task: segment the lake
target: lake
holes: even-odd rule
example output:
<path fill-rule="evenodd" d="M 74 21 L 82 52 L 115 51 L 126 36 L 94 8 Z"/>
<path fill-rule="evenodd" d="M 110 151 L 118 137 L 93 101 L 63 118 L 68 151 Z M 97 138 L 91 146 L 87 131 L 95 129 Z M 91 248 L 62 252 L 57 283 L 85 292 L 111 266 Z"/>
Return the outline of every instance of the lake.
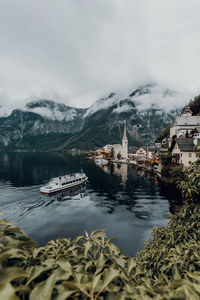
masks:
<path fill-rule="evenodd" d="M 153 227 L 168 224 L 169 206 L 169 201 L 174 200 L 172 195 L 159 184 L 156 178 L 142 171 L 138 171 L 135 167 L 126 165 L 98 166 L 91 162 L 86 161 L 83 155 L 76 155 L 60 153 L 0 153 L 0 209 L 3 213 L 3 217 L 15 222 L 33 239 L 40 245 L 44 245 L 47 241 L 61 237 L 69 237 L 73 238 L 78 235 L 82 235 L 85 231 L 90 232 L 96 229 L 104 229 L 109 237 L 115 237 L 115 243 L 122 249 L 124 253 L 130 256 L 134 256 L 138 250 L 143 248 L 145 240 L 149 239 Z M 82 168 L 88 177 L 88 183 L 83 186 L 66 191 L 64 195 L 58 194 L 48 196 L 40 193 L 39 188 L 48 182 L 50 178 L 55 177 L 69 173 L 78 172 Z"/>

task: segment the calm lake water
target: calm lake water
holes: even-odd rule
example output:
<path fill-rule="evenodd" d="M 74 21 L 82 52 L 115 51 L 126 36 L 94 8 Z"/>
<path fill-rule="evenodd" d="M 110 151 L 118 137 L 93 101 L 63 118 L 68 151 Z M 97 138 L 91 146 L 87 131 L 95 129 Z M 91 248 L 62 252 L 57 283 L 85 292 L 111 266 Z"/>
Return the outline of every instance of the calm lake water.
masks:
<path fill-rule="evenodd" d="M 125 254 L 132 256 L 144 246 L 144 241 L 148 239 L 154 226 L 161 226 L 167 224 L 169 212 L 169 200 L 173 200 L 173 196 L 169 195 L 167 191 L 160 187 L 156 179 L 146 174 L 142 171 L 137 171 L 135 167 L 124 165 L 115 165 L 110 168 L 106 167 L 102 168 L 91 162 L 86 161 L 83 156 L 53 153 L 0 153 L 0 209 L 3 213 L 4 218 L 17 222 L 18 225 L 24 229 L 26 233 L 40 245 L 44 245 L 47 241 L 61 237 L 74 237 L 99 228 L 104 229 L 109 237 L 111 236 L 115 238 L 115 243 L 123 250 Z M 71 190 L 66 192 L 63 198 L 58 195 L 54 195 L 50 196 L 41 194 L 38 189 L 52 177 L 80 171 L 81 167 L 88 177 L 89 181 L 85 186 Z"/>

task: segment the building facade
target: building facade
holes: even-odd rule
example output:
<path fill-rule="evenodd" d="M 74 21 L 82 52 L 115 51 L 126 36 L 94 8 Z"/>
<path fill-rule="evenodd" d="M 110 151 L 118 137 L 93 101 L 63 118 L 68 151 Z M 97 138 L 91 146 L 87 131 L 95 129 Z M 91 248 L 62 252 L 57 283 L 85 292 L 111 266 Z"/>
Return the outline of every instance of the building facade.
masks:
<path fill-rule="evenodd" d="M 170 127 L 170 137 L 168 141 L 169 141 L 169 147 L 171 147 L 172 141 L 172 139 L 174 136 L 178 138 L 184 138 L 190 136 L 192 132 L 197 131 L 200 129 L 200 116 L 192 116 L 192 112 L 189 106 L 187 105 L 186 105 L 183 110 L 180 116 L 175 117 L 173 124 Z"/>
<path fill-rule="evenodd" d="M 199 157 L 199 155 L 196 151 L 195 146 L 195 140 L 192 138 L 177 138 L 176 141 L 175 145 L 172 151 L 172 161 L 177 164 L 183 164 L 184 166 L 188 166 L 192 163 L 196 161 Z"/>
<path fill-rule="evenodd" d="M 136 153 L 136 157 L 140 158 L 145 157 L 147 156 L 147 152 L 145 148 L 141 147 L 137 149 Z"/>

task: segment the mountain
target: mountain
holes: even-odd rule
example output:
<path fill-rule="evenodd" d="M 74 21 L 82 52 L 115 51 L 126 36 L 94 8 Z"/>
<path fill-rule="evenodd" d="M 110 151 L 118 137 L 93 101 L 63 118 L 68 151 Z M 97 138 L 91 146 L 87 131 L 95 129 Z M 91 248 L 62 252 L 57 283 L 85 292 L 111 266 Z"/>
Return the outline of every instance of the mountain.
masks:
<path fill-rule="evenodd" d="M 56 146 L 66 140 L 72 134 L 78 131 L 82 128 L 83 120 L 85 109 L 79 109 L 67 106 L 65 104 L 59 103 L 49 100 L 41 100 L 29 102 L 24 109 L 16 109 L 7 117 L 0 117 L 0 145 L 1 149 L 7 148 L 8 149 L 34 149 L 51 150 L 54 145 Z"/>
<path fill-rule="evenodd" d="M 81 120 L 85 111 L 85 109 L 80 109 L 72 107 L 66 106 L 66 105 L 62 103 L 58 103 L 50 100 L 36 100 L 38 101 L 33 101 L 26 104 L 25 110 L 38 114 L 46 119 L 57 121 L 62 121 L 69 122 L 75 120 Z"/>
<path fill-rule="evenodd" d="M 108 97 L 100 99 L 91 106 L 86 112 L 84 116 L 84 122 L 82 130 L 76 133 L 68 139 L 61 149 L 81 148 L 84 149 L 93 149 L 109 143 L 121 143 L 123 132 L 123 123 L 125 119 L 127 121 L 127 125 L 129 144 L 138 146 L 141 145 L 148 145 L 152 144 L 161 131 L 172 123 L 174 116 L 180 113 L 178 109 L 167 111 L 151 103 L 147 108 L 140 108 L 142 103 L 138 103 L 138 99 L 143 96 L 151 93 L 152 85 L 146 85 L 148 86 L 143 86 L 132 92 L 127 98 L 121 99 L 115 94 L 111 93 Z M 162 100 L 164 96 L 162 94 Z"/>
<path fill-rule="evenodd" d="M 159 88 L 154 85 L 150 84 L 139 87 L 125 97 L 112 93 L 107 97 L 99 99 L 91 106 L 87 109 L 80 109 L 50 100 L 41 99 L 27 103 L 23 109 L 14 109 L 11 114 L 7 116 L 0 117 L 0 149 L 21 150 L 65 150 L 75 148 L 87 150 L 96 148 L 104 145 L 108 143 L 121 143 L 123 131 L 123 121 L 127 120 L 127 126 L 129 143 L 133 145 L 150 145 L 161 132 L 165 128 L 171 124 L 174 117 L 179 111 L 177 109 L 169 110 L 168 106 L 164 107 L 160 104 L 172 102 L 177 97 L 176 93 L 167 89 Z"/>

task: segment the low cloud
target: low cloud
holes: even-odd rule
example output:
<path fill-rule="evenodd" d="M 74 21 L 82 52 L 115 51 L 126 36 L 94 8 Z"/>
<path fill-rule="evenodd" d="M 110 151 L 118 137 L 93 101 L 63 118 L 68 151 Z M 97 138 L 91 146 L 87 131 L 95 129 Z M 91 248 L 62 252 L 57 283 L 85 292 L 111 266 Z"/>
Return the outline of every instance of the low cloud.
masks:
<path fill-rule="evenodd" d="M 172 97 L 168 95 L 163 105 L 171 108 L 179 103 L 184 104 L 192 96 L 200 92 L 199 74 L 200 64 L 199 56 L 200 50 L 200 20 L 199 16 L 200 6 L 199 0 L 170 0 L 166 1 L 154 0 L 125 0 L 61 0 L 57 1 L 51 0 L 0 0 L 0 106 L 17 107 L 22 107 L 26 101 L 38 98 L 48 98 L 70 105 L 80 107 L 88 107 L 98 99 L 107 95 L 111 92 L 126 94 L 128 90 L 132 90 L 144 83 L 155 82 L 177 92 Z M 146 103 L 159 102 L 159 91 L 154 90 L 154 96 L 143 96 L 139 103 Z"/>

